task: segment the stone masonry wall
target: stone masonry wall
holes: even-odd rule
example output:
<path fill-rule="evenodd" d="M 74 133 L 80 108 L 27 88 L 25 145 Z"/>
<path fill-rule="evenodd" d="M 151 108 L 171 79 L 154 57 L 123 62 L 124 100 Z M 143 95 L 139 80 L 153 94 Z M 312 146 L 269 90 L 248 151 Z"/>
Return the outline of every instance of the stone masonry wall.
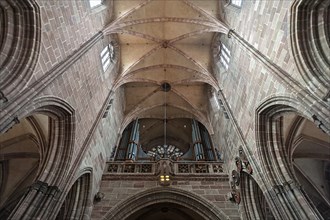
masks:
<path fill-rule="evenodd" d="M 79 172 L 87 167 L 92 168 L 92 176 L 91 196 L 88 202 L 89 213 L 91 213 L 92 209 L 94 195 L 99 191 L 100 185 L 101 180 L 106 163 L 112 151 L 116 144 L 118 137 L 118 129 L 123 117 L 121 109 L 123 108 L 121 100 L 123 99 L 123 91 L 121 90 L 115 94 L 113 104 L 111 108 L 107 118 L 102 119 L 96 130 L 88 147 L 88 149 L 77 173 Z"/>
<path fill-rule="evenodd" d="M 85 42 L 98 32 L 102 30 L 105 25 L 109 23 L 112 12 L 111 7 L 105 5 L 92 9 L 90 8 L 88 0 L 72 1 L 46 0 L 36 0 L 40 8 L 41 16 L 41 41 L 42 41 L 39 60 L 37 64 L 30 84 L 48 72 L 53 67 L 61 61 L 66 59 L 70 54 L 76 50 Z M 106 1 L 109 5 L 111 1 Z"/>
<path fill-rule="evenodd" d="M 100 190 L 102 192 L 105 194 L 105 198 L 99 203 L 95 203 L 92 214 L 92 219 L 102 219 L 109 211 L 112 207 L 134 195 L 145 190 L 157 187 L 161 187 L 157 181 L 137 180 L 102 180 Z M 227 215 L 232 219 L 239 219 L 238 206 L 227 200 L 227 193 L 230 192 L 230 187 L 227 181 L 190 181 L 188 177 L 187 180 L 173 180 L 170 187 L 186 190 L 202 197 L 212 203 L 220 209 Z"/>
<path fill-rule="evenodd" d="M 99 54 L 102 49 L 111 41 L 106 37 L 100 41 L 89 51 L 84 55 L 66 71 L 66 72 L 59 76 L 36 97 L 49 96 L 55 96 L 63 99 L 73 106 L 76 111 L 76 127 L 74 156 L 77 156 L 80 151 L 84 141 L 93 124 L 97 117 L 97 116 L 111 89 L 114 79 L 110 80 L 103 80 L 102 77 L 103 72 Z"/>
<path fill-rule="evenodd" d="M 240 8 L 230 5 L 225 8 L 226 16 L 231 28 L 233 29 L 241 36 L 266 56 L 279 66 L 287 71 L 293 77 L 301 83 L 304 83 L 296 67 L 290 44 L 290 10 L 293 0 L 279 1 L 247 0 L 246 0 L 242 2 L 242 7 Z"/>
<path fill-rule="evenodd" d="M 278 96 L 282 95 L 290 97 L 296 97 L 295 92 L 272 72 L 252 54 L 245 49 L 235 38 L 229 38 L 223 35 L 220 40 L 231 50 L 231 58 L 228 71 L 226 70 L 220 62 L 216 62 L 215 75 L 229 106 L 246 142 L 252 157 L 257 165 L 259 162 L 255 140 L 255 112 L 258 106 L 266 99 L 274 96 Z M 291 50 L 289 46 L 289 23 L 288 17 L 290 1 L 244 1 L 241 9 L 230 5 L 225 8 L 226 16 L 230 24 L 230 27 L 260 51 L 273 62 L 281 67 L 291 75 L 297 79 L 301 76 L 297 75 L 294 62 L 289 52 Z M 239 136 L 229 119 L 225 119 L 223 114 L 213 114 L 212 123 L 216 132 L 213 136 L 214 142 L 225 146 L 219 146 L 224 152 L 225 167 L 229 172 L 235 167 L 234 159 L 238 154 L 238 147 L 241 145 Z M 265 45 L 269 38 L 270 45 Z"/>
<path fill-rule="evenodd" d="M 42 97 L 56 97 L 63 100 L 73 107 L 75 114 L 74 149 L 71 164 L 76 167 L 80 165 L 74 163 L 77 157 L 81 156 L 82 149 L 88 147 L 84 143 L 111 91 L 116 75 L 116 68 L 109 68 L 105 74 L 103 72 L 100 54 L 104 47 L 109 44 L 112 39 L 108 36 L 99 39 L 84 51 L 79 56 L 76 62 L 67 64 L 61 62 L 69 60 L 69 57 L 75 54 L 78 49 L 100 30 L 105 24 L 109 20 L 107 16 L 112 15 L 108 11 L 110 7 L 103 6 L 94 9 L 90 9 L 88 1 L 55 1 L 43 1 L 37 2 L 41 9 L 42 25 L 41 53 L 39 57 L 39 61 L 33 75 L 33 78 L 24 90 L 8 103 L 9 107 L 4 109 L 3 114 L 8 118 L 14 117 L 17 113 L 14 111 L 22 111 L 28 103 Z M 113 117 L 117 120 L 121 120 L 120 111 L 119 114 Z M 50 78 L 40 78 L 46 75 L 50 75 Z M 122 99 L 117 99 L 118 104 L 122 102 Z M 55 58 L 47 52 L 54 53 Z M 62 67 L 65 71 L 59 71 Z M 118 130 L 114 130 L 117 136 Z M 26 112 L 27 116 L 31 112 Z"/>

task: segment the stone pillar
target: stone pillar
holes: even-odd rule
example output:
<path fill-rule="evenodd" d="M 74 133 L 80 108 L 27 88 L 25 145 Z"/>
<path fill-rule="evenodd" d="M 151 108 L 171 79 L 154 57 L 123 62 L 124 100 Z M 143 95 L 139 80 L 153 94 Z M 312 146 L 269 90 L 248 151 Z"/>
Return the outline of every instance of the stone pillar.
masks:
<path fill-rule="evenodd" d="M 295 187 L 298 185 L 293 182 L 290 183 L 286 182 L 281 185 L 276 185 L 272 187 L 269 191 L 265 193 L 266 198 L 267 198 L 270 205 L 276 209 L 271 210 L 276 217 L 280 216 L 279 220 L 280 219 L 286 220 L 294 220 L 307 219 L 311 220 L 322 219 L 322 218 L 315 208 L 312 207 L 306 199 L 300 187 Z"/>
<path fill-rule="evenodd" d="M 193 119 L 192 120 L 192 139 L 194 148 L 195 156 L 196 161 L 205 160 L 204 152 L 201 137 L 200 130 L 197 122 Z"/>
<path fill-rule="evenodd" d="M 49 186 L 48 184 L 41 181 L 37 181 L 32 185 L 29 188 L 18 204 L 12 212 L 8 219 L 16 220 L 18 219 L 22 220 L 27 219 L 48 219 L 49 214 L 50 215 L 57 203 L 60 192 L 57 186 Z"/>

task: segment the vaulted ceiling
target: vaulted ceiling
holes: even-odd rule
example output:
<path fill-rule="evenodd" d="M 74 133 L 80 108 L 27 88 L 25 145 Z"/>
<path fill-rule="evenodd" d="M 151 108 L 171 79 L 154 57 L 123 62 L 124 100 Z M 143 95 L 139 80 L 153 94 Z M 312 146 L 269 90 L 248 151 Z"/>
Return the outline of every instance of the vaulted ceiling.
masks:
<path fill-rule="evenodd" d="M 114 20 L 106 27 L 105 34 L 117 34 L 120 47 L 120 61 L 119 76 L 115 83 L 115 88 L 125 87 L 125 117 L 124 126 L 136 118 L 141 118 L 159 120 L 165 118 L 166 110 L 166 119 L 171 120 L 186 118 L 194 118 L 201 122 L 210 130 L 207 91 L 212 87 L 218 91 L 218 84 L 212 72 L 212 42 L 215 33 L 228 33 L 228 28 L 220 19 L 219 0 L 190 1 L 180 0 L 149 0 L 145 1 L 139 0 L 130 1 L 124 0 L 116 0 L 114 4 Z M 158 126 L 164 126 L 160 122 Z M 165 84 L 167 88 L 163 89 Z"/>

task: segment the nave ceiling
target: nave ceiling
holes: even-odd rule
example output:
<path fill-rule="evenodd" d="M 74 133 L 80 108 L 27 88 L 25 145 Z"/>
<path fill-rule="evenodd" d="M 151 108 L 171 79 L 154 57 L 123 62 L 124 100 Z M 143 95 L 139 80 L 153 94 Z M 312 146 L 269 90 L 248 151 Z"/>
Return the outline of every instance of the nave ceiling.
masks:
<path fill-rule="evenodd" d="M 105 29 L 105 34 L 115 34 L 119 44 L 120 51 L 119 60 L 120 64 L 118 77 L 115 83 L 115 89 L 123 85 L 125 92 L 125 120 L 123 124 L 123 128 L 134 119 L 140 118 L 144 127 L 151 125 L 154 132 L 150 132 L 150 137 L 144 138 L 150 141 L 163 136 L 163 120 L 166 116 L 168 124 L 175 124 L 175 126 L 168 126 L 168 134 L 172 134 L 186 136 L 183 129 L 176 129 L 187 125 L 187 118 L 193 118 L 199 121 L 212 133 L 208 112 L 208 92 L 210 88 L 219 89 L 218 83 L 212 71 L 212 62 L 213 56 L 212 44 L 215 33 L 227 33 L 229 29 L 220 19 L 219 9 L 221 2 L 216 0 L 199 1 L 193 0 L 189 1 L 181 0 L 161 0 L 133 1 L 119 0 L 114 2 L 113 20 Z"/>

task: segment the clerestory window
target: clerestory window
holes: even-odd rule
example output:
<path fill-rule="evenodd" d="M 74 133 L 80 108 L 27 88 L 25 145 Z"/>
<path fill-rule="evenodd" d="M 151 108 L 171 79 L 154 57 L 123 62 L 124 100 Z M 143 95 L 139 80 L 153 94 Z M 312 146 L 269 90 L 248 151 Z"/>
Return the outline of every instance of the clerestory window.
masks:
<path fill-rule="evenodd" d="M 242 3 L 242 0 L 232 0 L 231 3 L 233 5 L 239 7 L 241 7 Z"/>
<path fill-rule="evenodd" d="M 230 52 L 228 48 L 223 44 L 221 44 L 220 49 L 220 62 L 222 63 L 226 70 L 228 70 L 229 66 L 230 58 Z"/>
<path fill-rule="evenodd" d="M 110 64 L 113 60 L 114 56 L 114 49 L 112 44 L 109 44 L 109 45 L 105 47 L 102 51 L 100 55 L 102 63 L 103 70 L 104 72 L 109 68 Z"/>
<path fill-rule="evenodd" d="M 102 0 L 89 0 L 90 6 L 92 8 L 102 5 Z"/>

